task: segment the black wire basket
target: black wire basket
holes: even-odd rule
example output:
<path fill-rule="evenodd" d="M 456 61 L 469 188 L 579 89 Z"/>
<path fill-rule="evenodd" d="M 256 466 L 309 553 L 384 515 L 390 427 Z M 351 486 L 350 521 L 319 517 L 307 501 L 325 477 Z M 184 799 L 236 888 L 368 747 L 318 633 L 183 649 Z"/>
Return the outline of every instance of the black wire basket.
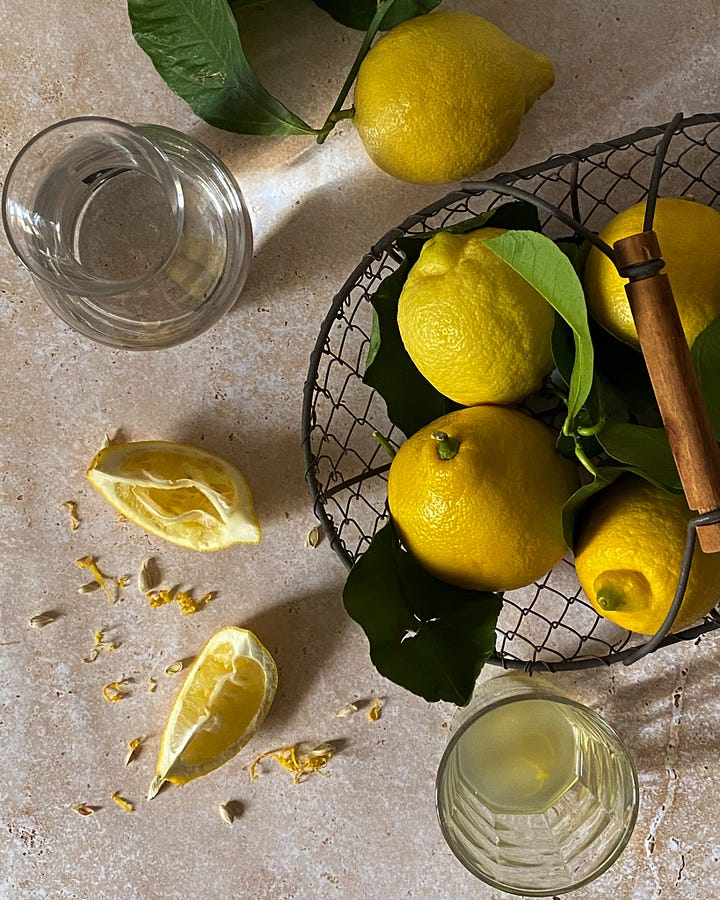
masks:
<path fill-rule="evenodd" d="M 542 231 L 553 239 L 567 234 L 567 227 L 549 210 L 553 207 L 595 233 L 619 211 L 648 198 L 651 183 L 665 195 L 689 195 L 708 205 L 717 207 L 720 194 L 720 114 L 700 114 L 652 127 L 572 153 L 556 155 L 542 163 L 477 184 L 469 184 L 416 213 L 384 236 L 364 257 L 333 300 L 312 353 L 304 392 L 302 433 L 307 482 L 313 497 L 315 512 L 335 552 L 349 570 L 386 520 L 388 456 L 372 435 L 376 430 L 398 446 L 405 437 L 388 419 L 383 398 L 362 382 L 372 326 L 371 298 L 383 279 L 396 270 L 403 258 L 396 247 L 397 238 L 447 227 L 492 209 L 516 189 L 537 199 Z M 658 647 L 694 639 L 720 627 L 717 608 L 692 628 L 667 635 L 672 618 L 652 643 L 598 616 L 580 588 L 571 557 L 564 558 L 544 579 L 520 590 L 505 593 L 497 628 L 495 651 L 489 662 L 508 668 L 562 670 L 633 661 Z M 660 140 L 664 138 L 662 169 L 656 165 Z M 691 523 L 689 538 L 693 538 L 699 518 Z M 719 515 L 710 512 L 707 521 L 716 521 Z M 553 411 L 536 414 L 547 418 Z"/>

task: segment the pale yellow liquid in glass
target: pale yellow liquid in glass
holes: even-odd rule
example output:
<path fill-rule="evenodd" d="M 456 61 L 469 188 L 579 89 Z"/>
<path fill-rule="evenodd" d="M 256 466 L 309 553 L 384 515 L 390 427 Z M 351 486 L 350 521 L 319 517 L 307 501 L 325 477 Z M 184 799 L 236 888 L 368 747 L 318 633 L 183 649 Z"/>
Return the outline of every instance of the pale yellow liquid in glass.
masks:
<path fill-rule="evenodd" d="M 541 813 L 550 807 L 576 780 L 576 740 L 573 728 L 564 710 L 571 714 L 570 708 L 547 700 L 527 699 L 506 704 L 489 711 L 469 727 L 458 743 L 458 764 L 466 784 L 487 807 L 496 813 Z"/>

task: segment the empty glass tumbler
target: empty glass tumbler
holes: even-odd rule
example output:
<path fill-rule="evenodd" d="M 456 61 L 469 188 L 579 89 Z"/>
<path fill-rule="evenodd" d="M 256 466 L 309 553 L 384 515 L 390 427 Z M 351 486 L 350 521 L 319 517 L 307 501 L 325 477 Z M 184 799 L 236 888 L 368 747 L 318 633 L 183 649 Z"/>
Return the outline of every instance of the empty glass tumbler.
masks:
<path fill-rule="evenodd" d="M 439 767 L 436 790 L 437 808 L 441 829 L 453 853 L 477 878 L 506 892 L 528 896 L 550 896 L 576 889 L 601 875 L 619 856 L 632 834 L 638 811 L 638 783 L 631 755 L 616 733 L 592 710 L 562 695 L 536 677 L 509 674 L 483 682 L 458 729 L 451 737 Z"/>
<path fill-rule="evenodd" d="M 116 120 L 95 116 L 69 119 L 52 125 L 32 138 L 14 160 L 6 176 L 2 198 L 2 220 L 11 247 L 31 273 L 36 286 L 51 308 L 68 324 L 88 338 L 104 344 L 131 349 L 155 349 L 175 345 L 205 331 L 231 308 L 243 287 L 252 255 L 252 232 L 249 216 L 240 190 L 229 170 L 207 148 L 180 132 L 157 125 L 130 125 Z"/>

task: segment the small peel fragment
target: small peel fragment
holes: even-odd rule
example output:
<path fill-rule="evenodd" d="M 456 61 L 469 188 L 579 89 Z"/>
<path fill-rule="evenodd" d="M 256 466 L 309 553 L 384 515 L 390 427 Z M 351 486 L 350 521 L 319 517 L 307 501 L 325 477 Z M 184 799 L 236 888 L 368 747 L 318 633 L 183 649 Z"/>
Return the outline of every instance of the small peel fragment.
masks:
<path fill-rule="evenodd" d="M 300 752 L 300 744 L 289 745 L 263 753 L 256 757 L 250 768 L 250 779 L 258 779 L 257 766 L 263 759 L 272 758 L 285 769 L 293 773 L 293 780 L 295 784 L 299 784 L 312 774 L 316 772 L 327 775 L 323 770 L 335 752 L 335 746 L 328 741 L 304 752 Z"/>
<path fill-rule="evenodd" d="M 103 631 L 98 631 L 94 633 L 94 645 L 91 650 L 89 656 L 83 658 L 82 663 L 90 663 L 96 660 L 102 650 L 110 652 L 116 649 L 117 645 L 111 642 L 105 642 L 105 635 Z"/>
<path fill-rule="evenodd" d="M 75 501 L 67 500 L 60 505 L 67 508 L 70 524 L 71 531 L 77 530 L 81 522 L 77 514 L 77 505 Z"/>
<path fill-rule="evenodd" d="M 122 797 L 118 792 L 111 793 L 111 799 L 122 809 L 126 812 L 130 813 L 134 812 L 135 808 L 134 804 L 130 801 Z"/>
<path fill-rule="evenodd" d="M 377 721 L 381 717 L 382 704 L 376 697 L 373 701 L 367 713 L 369 721 L 373 722 Z"/>
<path fill-rule="evenodd" d="M 130 682 L 130 679 L 122 679 L 118 681 L 111 682 L 104 686 L 102 690 L 102 694 L 105 700 L 109 702 L 118 702 L 124 700 L 128 693 L 123 686 Z"/>
<path fill-rule="evenodd" d="M 358 711 L 359 707 L 354 703 L 348 703 L 336 711 L 335 716 L 341 718 L 346 718 L 354 714 Z"/>

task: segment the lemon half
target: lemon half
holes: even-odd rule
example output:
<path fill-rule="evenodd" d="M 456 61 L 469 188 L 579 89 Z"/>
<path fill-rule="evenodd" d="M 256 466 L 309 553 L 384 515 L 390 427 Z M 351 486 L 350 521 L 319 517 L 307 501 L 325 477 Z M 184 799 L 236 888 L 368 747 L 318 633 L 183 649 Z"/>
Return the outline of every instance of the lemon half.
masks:
<path fill-rule="evenodd" d="M 242 472 L 229 462 L 210 452 L 190 445 L 163 441 L 142 441 L 110 445 L 99 452 L 92 461 L 87 472 L 87 479 L 120 513 L 149 532 L 177 545 L 203 551 L 218 550 L 237 543 L 258 544 L 261 539 L 261 531 L 255 512 L 251 490 Z"/>
<path fill-rule="evenodd" d="M 272 705 L 278 682 L 276 665 L 269 652 L 251 631 L 233 626 L 227 626 L 212 634 L 193 664 L 174 702 L 162 736 L 155 777 L 148 796 L 153 798 L 164 782 L 184 784 L 219 767 L 239 752 L 258 730 Z"/>

